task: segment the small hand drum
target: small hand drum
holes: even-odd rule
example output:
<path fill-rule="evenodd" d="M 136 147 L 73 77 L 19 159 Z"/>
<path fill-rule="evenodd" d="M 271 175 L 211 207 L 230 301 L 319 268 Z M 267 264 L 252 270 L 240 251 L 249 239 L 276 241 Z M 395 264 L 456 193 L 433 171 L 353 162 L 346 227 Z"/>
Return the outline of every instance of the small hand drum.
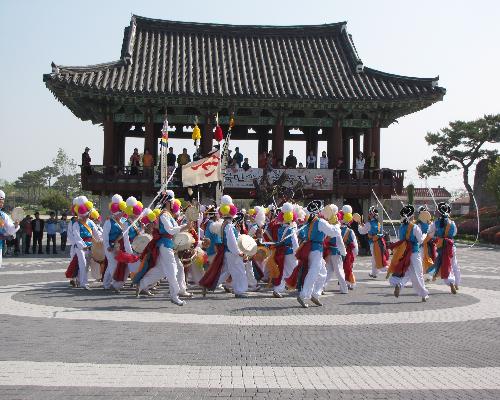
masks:
<path fill-rule="evenodd" d="M 354 221 L 359 224 L 361 221 L 361 215 L 358 213 L 354 213 L 352 216 L 353 221 Z"/>
<path fill-rule="evenodd" d="M 98 241 L 94 239 L 92 240 L 91 255 L 92 259 L 99 264 L 104 263 L 105 259 L 104 243 L 102 241 Z"/>
<path fill-rule="evenodd" d="M 420 211 L 418 218 L 420 221 L 428 224 L 431 222 L 432 218 L 430 212 L 426 210 L 425 210 L 421 212 Z"/>
<path fill-rule="evenodd" d="M 140 234 L 134 238 L 134 239 L 131 245 L 132 249 L 138 254 L 141 254 L 153 238 L 152 235 L 144 233 L 145 234 Z"/>
<path fill-rule="evenodd" d="M 245 255 L 249 257 L 253 257 L 257 252 L 258 247 L 256 242 L 251 236 L 244 234 L 241 235 L 239 235 L 237 243 L 238 243 L 238 247 L 241 252 Z"/>
<path fill-rule="evenodd" d="M 186 232 L 179 232 L 174 236 L 173 240 L 174 244 L 174 248 L 176 251 L 180 251 L 189 250 L 191 247 L 195 242 L 194 238 L 193 237 L 190 233 Z"/>

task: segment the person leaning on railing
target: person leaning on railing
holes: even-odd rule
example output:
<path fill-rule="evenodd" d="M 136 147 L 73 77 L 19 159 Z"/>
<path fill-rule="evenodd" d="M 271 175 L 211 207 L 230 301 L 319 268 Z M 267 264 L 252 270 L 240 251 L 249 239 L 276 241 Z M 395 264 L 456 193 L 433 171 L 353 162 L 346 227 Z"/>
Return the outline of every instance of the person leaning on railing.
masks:
<path fill-rule="evenodd" d="M 358 180 L 362 179 L 364 174 L 365 163 L 366 161 L 363 153 L 361 152 L 360 151 L 355 161 L 356 171 L 356 176 Z"/>
<path fill-rule="evenodd" d="M 152 175 L 153 157 L 148 148 L 145 148 L 144 154 L 142 158 L 142 162 L 144 170 L 144 175 L 146 176 L 150 176 Z"/>

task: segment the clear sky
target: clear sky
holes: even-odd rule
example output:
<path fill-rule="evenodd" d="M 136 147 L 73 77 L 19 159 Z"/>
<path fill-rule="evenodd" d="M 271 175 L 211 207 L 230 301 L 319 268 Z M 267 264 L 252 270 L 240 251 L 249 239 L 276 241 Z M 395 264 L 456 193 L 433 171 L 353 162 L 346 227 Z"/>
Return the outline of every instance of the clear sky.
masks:
<path fill-rule="evenodd" d="M 443 0 L 398 1 L 380 0 L 336 1 L 257 0 L 247 1 L 174 1 L 88 0 L 81 2 L 55 2 L 16 0 L 0 0 L 0 118 L 0 179 L 12 180 L 27 170 L 38 169 L 50 163 L 60 146 L 79 162 L 84 146 L 90 146 L 93 164 L 102 164 L 103 135 L 100 127 L 79 120 L 66 108 L 56 101 L 42 81 L 42 74 L 51 72 L 50 61 L 63 65 L 84 65 L 118 60 L 120 53 L 124 27 L 129 24 L 131 13 L 152 18 L 202 22 L 279 25 L 318 24 L 345 21 L 365 66 L 396 74 L 423 77 L 440 76 L 439 84 L 448 90 L 444 101 L 404 118 L 382 131 L 381 155 L 382 167 L 407 170 L 407 177 L 418 186 L 424 184 L 418 180 L 415 167 L 431 154 L 424 140 L 425 133 L 446 126 L 449 121 L 475 119 L 486 113 L 499 113 L 500 67 L 500 1 L 469 1 Z M 450 189 L 462 187 L 460 173 L 455 172 L 429 182 L 434 186 L 443 185 Z M 246 153 L 252 165 L 256 166 L 256 142 Z M 176 152 L 185 145 L 191 146 L 190 153 L 194 150 L 190 141 L 172 142 Z M 137 143 L 131 140 L 127 144 L 127 155 Z M 305 158 L 305 145 L 298 158 Z"/>

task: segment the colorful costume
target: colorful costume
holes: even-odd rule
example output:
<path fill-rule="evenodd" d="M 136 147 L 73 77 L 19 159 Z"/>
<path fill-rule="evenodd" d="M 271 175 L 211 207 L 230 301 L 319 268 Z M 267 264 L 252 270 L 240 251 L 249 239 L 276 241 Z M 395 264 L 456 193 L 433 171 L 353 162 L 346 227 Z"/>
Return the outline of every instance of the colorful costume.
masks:
<path fill-rule="evenodd" d="M 378 212 L 371 206 L 369 214 L 369 222 L 358 226 L 358 232 L 363 235 L 368 234 L 369 243 L 371 254 L 371 261 L 372 267 L 370 277 L 376 278 L 378 274 L 379 270 L 384 270 L 389 264 L 389 255 L 383 233 L 383 225 L 377 220 Z"/>
<path fill-rule="evenodd" d="M 10 236 L 15 235 L 18 230 L 19 230 L 19 226 L 16 227 L 11 218 L 4 212 L 0 210 L 0 269 L 2 266 L 2 260 L 3 246 L 4 240 Z M 5 194 L 3 194 L 3 191 L 0 191 L 0 196 L 4 196 L 2 197 L 5 198 Z"/>
<path fill-rule="evenodd" d="M 423 240 L 423 236 L 419 226 L 409 220 L 413 215 L 414 210 L 412 206 L 405 206 L 401 211 L 403 219 L 399 231 L 399 236 L 400 240 L 391 246 L 394 252 L 389 269 L 390 277 L 390 284 L 395 287 L 395 296 L 398 297 L 400 291 L 404 286 L 405 278 L 411 280 L 414 291 L 425 301 L 428 297 L 428 291 L 425 286 L 422 269 L 422 263 L 420 255 L 420 245 Z"/>
<path fill-rule="evenodd" d="M 448 217 L 452 207 L 445 203 L 438 203 L 438 210 L 442 216 L 431 224 L 429 229 L 428 236 L 435 238 L 437 250 L 437 256 L 433 266 L 428 271 L 428 273 L 433 273 L 435 278 L 439 275 L 451 288 L 452 293 L 456 294 L 456 287 L 460 284 L 461 278 L 461 274 L 456 255 L 456 249 L 453 238 L 456 236 L 457 230 L 455 223 Z"/>

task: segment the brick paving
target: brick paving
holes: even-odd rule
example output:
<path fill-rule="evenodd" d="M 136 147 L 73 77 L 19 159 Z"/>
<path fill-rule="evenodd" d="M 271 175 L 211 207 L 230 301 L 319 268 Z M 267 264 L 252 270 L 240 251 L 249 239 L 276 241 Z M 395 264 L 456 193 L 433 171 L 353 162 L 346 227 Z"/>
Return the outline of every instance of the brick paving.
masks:
<path fill-rule="evenodd" d="M 131 292 L 112 294 L 97 288 L 90 292 L 69 289 L 62 276 L 67 260 L 59 258 L 6 258 L 0 274 L 0 328 L 3 337 L 0 343 L 0 399 L 133 398 L 195 399 L 199 398 L 308 399 L 344 398 L 349 399 L 446 399 L 491 399 L 500 397 L 500 345 L 498 333 L 500 307 L 498 250 L 459 247 L 458 253 L 464 279 L 460 293 L 453 297 L 442 285 L 430 284 L 431 300 L 422 304 L 409 287 L 398 300 L 384 280 L 367 280 L 368 258 L 360 258 L 357 265 L 359 286 L 347 295 L 339 295 L 334 281 L 322 308 L 299 309 L 292 295 L 284 299 L 272 299 L 269 292 L 258 293 L 246 300 L 237 300 L 222 293 L 190 300 L 185 307 L 174 307 L 164 291 L 156 298 L 134 299 Z M 150 321 L 141 321 L 140 315 L 154 316 Z"/>

